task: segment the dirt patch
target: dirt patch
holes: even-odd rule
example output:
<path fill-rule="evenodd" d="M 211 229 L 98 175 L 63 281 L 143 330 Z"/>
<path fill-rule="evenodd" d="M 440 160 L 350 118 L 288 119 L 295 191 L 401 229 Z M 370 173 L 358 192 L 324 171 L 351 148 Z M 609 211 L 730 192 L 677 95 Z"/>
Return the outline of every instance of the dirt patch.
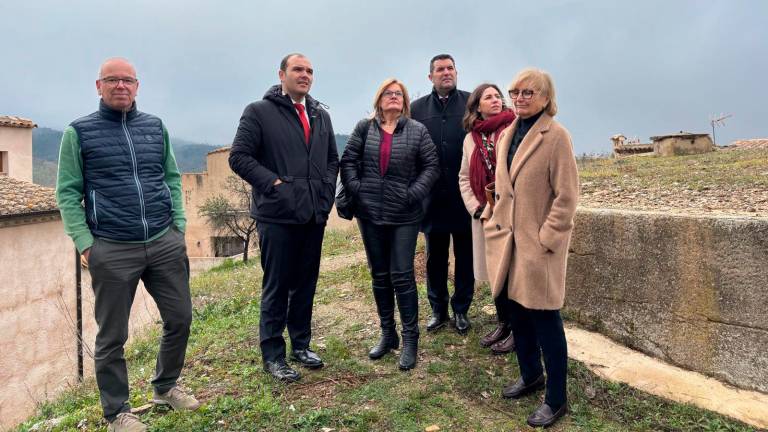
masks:
<path fill-rule="evenodd" d="M 724 150 L 754 149 L 768 149 L 768 139 L 751 139 L 747 140 L 738 140 L 733 142 L 729 144 L 729 146 L 724 148 Z"/>

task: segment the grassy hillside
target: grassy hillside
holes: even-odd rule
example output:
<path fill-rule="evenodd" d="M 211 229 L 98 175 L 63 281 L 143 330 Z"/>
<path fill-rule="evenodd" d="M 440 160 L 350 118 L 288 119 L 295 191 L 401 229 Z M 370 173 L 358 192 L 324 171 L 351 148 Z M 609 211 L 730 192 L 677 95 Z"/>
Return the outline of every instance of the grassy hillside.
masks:
<path fill-rule="evenodd" d="M 643 210 L 677 211 L 682 209 L 699 213 L 726 213 L 768 217 L 768 149 L 727 149 L 699 155 L 663 157 L 651 156 L 639 156 L 624 158 L 585 159 L 580 161 L 581 192 L 580 205 L 588 207 L 623 208 Z"/>
<path fill-rule="evenodd" d="M 377 320 L 370 290 L 370 280 L 359 235 L 356 230 L 327 232 L 323 257 L 333 257 L 323 265 L 318 285 L 313 324 L 313 347 L 328 365 L 319 371 L 306 372 L 301 382 L 289 385 L 276 382 L 262 371 L 258 339 L 260 267 L 256 258 L 246 265 L 229 263 L 193 279 L 194 319 L 182 384 L 192 390 L 205 405 L 195 413 L 180 413 L 152 407 L 140 415 L 156 431 L 423 431 L 427 426 L 438 425 L 441 431 L 492 431 L 527 430 L 524 419 L 540 402 L 540 397 L 527 397 L 518 401 L 501 399 L 500 388 L 519 374 L 515 356 L 493 356 L 478 346 L 478 339 L 495 325 L 495 317 L 482 309 L 492 303 L 487 289 L 479 289 L 470 313 L 474 326 L 466 338 L 448 330 L 435 334 L 422 333 L 418 366 L 407 374 L 397 369 L 395 354 L 373 362 L 366 357 L 367 350 L 378 338 Z M 746 425 L 687 405 L 672 403 L 640 392 L 627 386 L 603 381 L 578 362 L 570 361 L 568 382 L 571 413 L 550 431 L 749 431 Z M 41 407 L 38 415 L 17 429 L 26 432 L 36 423 L 49 418 L 62 418 L 55 430 L 104 431 L 94 380 Z M 145 337 L 127 348 L 134 407 L 145 405 L 152 396 L 151 380 L 160 329 L 156 327 Z M 422 327 L 428 310 L 423 280 L 419 282 Z M 421 248 L 418 275 L 424 274 Z"/>

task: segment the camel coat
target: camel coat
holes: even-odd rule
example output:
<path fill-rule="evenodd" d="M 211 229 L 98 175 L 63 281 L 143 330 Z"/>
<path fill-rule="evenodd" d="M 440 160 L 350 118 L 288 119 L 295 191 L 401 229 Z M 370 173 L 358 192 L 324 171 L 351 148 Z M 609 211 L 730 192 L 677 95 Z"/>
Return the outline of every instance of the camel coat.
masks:
<path fill-rule="evenodd" d="M 504 132 L 497 145 L 496 200 L 494 208 L 487 206 L 481 218 L 485 235 L 486 259 L 491 288 L 494 296 L 499 295 L 508 280 L 508 297 L 529 309 L 544 310 L 559 310 L 564 304 L 566 271 L 568 251 L 579 192 L 578 174 L 570 136 L 567 130 L 547 114 L 543 113 L 526 135 L 515 154 L 510 167 L 506 164 L 511 142 L 518 120 L 512 123 Z"/>
<path fill-rule="evenodd" d="M 463 154 L 458 178 L 461 195 L 465 206 L 471 217 L 480 205 L 471 188 L 469 172 L 469 161 L 475 148 L 475 144 L 473 139 L 471 133 L 467 133 L 463 142 Z M 489 281 L 488 276 L 485 255 L 485 247 L 484 234 L 481 221 L 473 218 L 471 222 L 472 234 L 473 256 L 473 266 L 474 276 L 477 281 Z"/>

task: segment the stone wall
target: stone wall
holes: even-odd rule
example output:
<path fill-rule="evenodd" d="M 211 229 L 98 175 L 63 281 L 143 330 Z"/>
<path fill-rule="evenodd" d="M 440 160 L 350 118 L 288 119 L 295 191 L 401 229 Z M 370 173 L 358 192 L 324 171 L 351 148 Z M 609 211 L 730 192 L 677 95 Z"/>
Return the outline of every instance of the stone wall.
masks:
<path fill-rule="evenodd" d="M 644 212 L 580 209 L 577 214 L 574 236 L 570 248 L 565 316 L 607 335 L 629 346 L 679 366 L 706 374 L 743 388 L 768 392 L 768 218 L 681 216 Z"/>
<path fill-rule="evenodd" d="M 22 421 L 34 412 L 35 405 L 53 397 L 77 381 L 76 303 L 75 290 L 75 255 L 73 243 L 64 233 L 61 221 L 56 218 L 48 222 L 0 227 L 0 313 L 0 419 L 0 430 Z M 96 324 L 93 315 L 93 296 L 88 271 L 82 272 L 83 313 L 83 339 L 85 343 L 84 367 L 86 376 L 93 376 L 93 344 L 96 332 Z M 160 320 L 153 300 L 140 285 L 133 305 L 130 326 L 130 338 Z"/>

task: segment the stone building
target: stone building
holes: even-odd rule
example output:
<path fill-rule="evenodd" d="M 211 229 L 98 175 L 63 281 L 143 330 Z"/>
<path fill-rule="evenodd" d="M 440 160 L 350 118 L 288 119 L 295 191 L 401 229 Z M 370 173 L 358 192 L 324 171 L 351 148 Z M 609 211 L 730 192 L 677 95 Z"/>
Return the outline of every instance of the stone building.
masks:
<path fill-rule="evenodd" d="M 187 217 L 186 237 L 188 254 L 190 258 L 201 257 L 219 257 L 235 255 L 242 252 L 242 241 L 233 235 L 228 235 L 216 232 L 208 225 L 205 219 L 198 214 L 199 209 L 208 199 L 218 195 L 234 198 L 226 187 L 227 179 L 235 174 L 231 171 L 228 162 L 230 147 L 224 147 L 207 153 L 207 168 L 205 172 L 199 173 L 182 173 L 182 187 L 184 199 L 184 205 Z"/>
<path fill-rule="evenodd" d="M 8 176 L 27 181 L 32 182 L 33 157 L 32 154 L 32 129 L 37 126 L 30 120 L 12 116 L 0 116 L 0 176 Z"/>
<path fill-rule="evenodd" d="M 713 142 L 708 134 L 696 133 L 692 133 L 680 131 L 679 133 L 650 137 L 653 143 L 654 153 L 661 156 L 673 156 L 698 154 L 710 152 L 715 150 Z"/>

